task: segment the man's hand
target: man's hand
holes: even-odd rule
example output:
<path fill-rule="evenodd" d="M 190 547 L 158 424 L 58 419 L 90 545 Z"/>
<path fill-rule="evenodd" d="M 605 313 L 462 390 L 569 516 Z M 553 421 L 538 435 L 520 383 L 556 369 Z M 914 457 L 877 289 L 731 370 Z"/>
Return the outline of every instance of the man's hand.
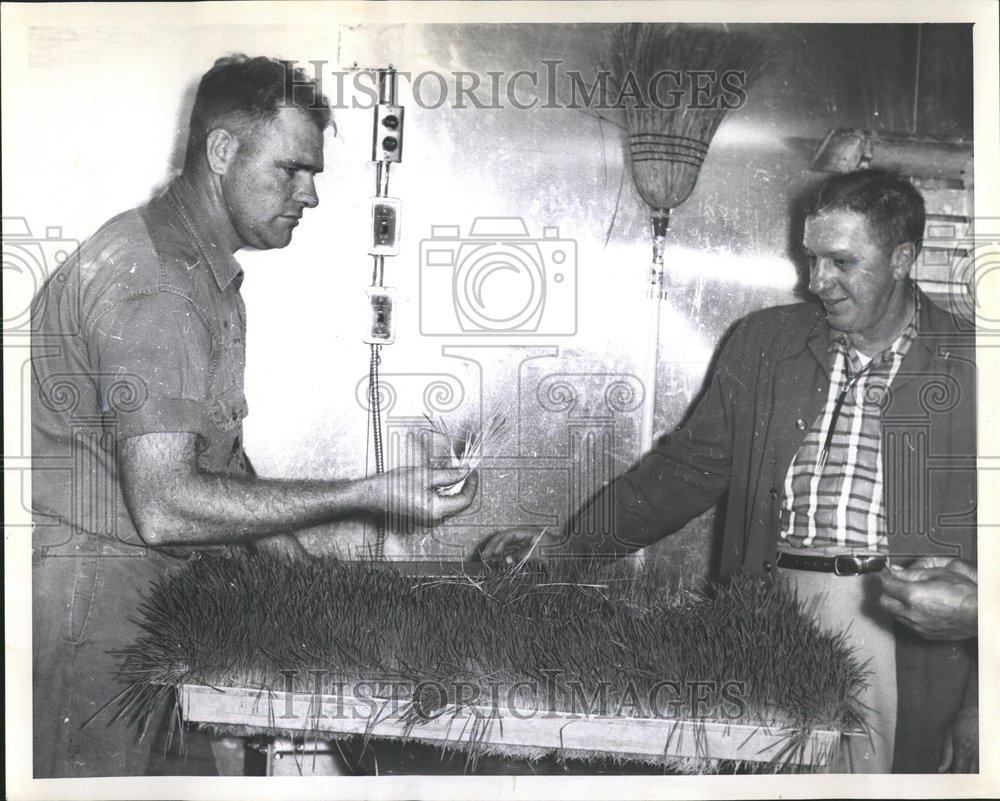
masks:
<path fill-rule="evenodd" d="M 941 762 L 938 768 L 938 773 L 979 773 L 979 731 L 977 706 L 967 706 L 960 709 L 955 719 L 945 733 Z"/>
<path fill-rule="evenodd" d="M 441 468 L 407 467 L 395 469 L 368 479 L 371 511 L 398 515 L 421 526 L 436 526 L 445 520 L 466 510 L 475 498 L 478 486 L 478 474 L 465 468 Z M 438 491 L 464 480 L 464 484 L 460 492 L 450 495 L 443 495 Z"/>
<path fill-rule="evenodd" d="M 531 528 L 513 528 L 494 533 L 480 549 L 480 562 L 506 566 L 518 564 L 528 559 L 544 561 L 543 549 L 552 546 L 555 538 L 543 529 Z"/>
<path fill-rule="evenodd" d="M 978 591 L 977 572 L 974 566 L 960 560 L 923 557 L 906 568 L 891 567 L 883 574 L 881 606 L 899 620 L 926 639 L 937 640 L 962 640 L 977 636 L 977 607 Z"/>

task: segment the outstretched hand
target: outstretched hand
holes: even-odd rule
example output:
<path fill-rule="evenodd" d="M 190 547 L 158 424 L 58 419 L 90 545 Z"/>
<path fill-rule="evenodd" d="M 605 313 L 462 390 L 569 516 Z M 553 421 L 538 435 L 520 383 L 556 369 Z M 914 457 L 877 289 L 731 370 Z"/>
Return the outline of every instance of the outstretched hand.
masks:
<path fill-rule="evenodd" d="M 544 560 L 543 550 L 553 544 L 554 539 L 545 529 L 529 528 L 513 528 L 494 533 L 484 544 L 479 552 L 481 562 L 502 567 L 517 565 L 530 559 L 540 561 Z"/>
<path fill-rule="evenodd" d="M 402 517 L 421 526 L 437 526 L 446 519 L 467 510 L 475 498 L 478 487 L 478 473 L 469 471 L 466 467 L 446 468 L 405 467 L 392 470 L 372 478 L 372 510 Z M 442 494 L 442 490 L 452 487 L 462 481 L 461 489 L 451 494 Z"/>

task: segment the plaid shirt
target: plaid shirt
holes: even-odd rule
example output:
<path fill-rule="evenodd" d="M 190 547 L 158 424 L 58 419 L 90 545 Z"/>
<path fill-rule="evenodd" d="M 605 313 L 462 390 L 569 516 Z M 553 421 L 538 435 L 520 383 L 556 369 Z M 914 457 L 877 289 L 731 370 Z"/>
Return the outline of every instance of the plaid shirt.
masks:
<path fill-rule="evenodd" d="M 882 498 L 883 483 L 881 453 L 881 403 L 917 333 L 918 314 L 916 310 L 908 326 L 892 346 L 865 364 L 844 335 L 832 338 L 830 346 L 832 364 L 830 385 L 826 403 L 799 448 L 787 471 L 781 508 L 780 543 L 792 548 L 825 548 L 836 546 L 850 552 L 861 551 L 887 553 L 886 519 Z"/>

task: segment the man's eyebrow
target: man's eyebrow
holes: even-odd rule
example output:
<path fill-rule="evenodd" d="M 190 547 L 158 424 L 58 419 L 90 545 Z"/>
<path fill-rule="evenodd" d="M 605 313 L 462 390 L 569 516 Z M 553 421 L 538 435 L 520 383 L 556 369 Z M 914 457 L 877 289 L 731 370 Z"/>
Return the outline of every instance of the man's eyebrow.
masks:
<path fill-rule="evenodd" d="M 304 170 L 316 174 L 323 172 L 323 167 L 311 163 L 294 160 L 278 160 L 277 165 L 283 167 L 289 167 L 300 170 Z"/>
<path fill-rule="evenodd" d="M 831 257 L 844 258 L 851 258 L 855 255 L 849 250 L 834 249 L 836 250 L 823 251 Z M 802 247 L 803 251 L 811 255 L 815 255 L 809 247 L 803 244 Z"/>

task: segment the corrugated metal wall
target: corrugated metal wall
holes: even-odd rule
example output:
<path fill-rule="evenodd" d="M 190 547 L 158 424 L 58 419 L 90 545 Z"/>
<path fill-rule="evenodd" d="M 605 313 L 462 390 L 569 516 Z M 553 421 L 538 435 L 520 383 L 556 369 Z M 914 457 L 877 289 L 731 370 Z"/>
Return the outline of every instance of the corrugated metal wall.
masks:
<path fill-rule="evenodd" d="M 460 523 L 390 543 L 390 551 L 422 556 L 467 553 L 489 530 L 527 523 L 557 525 L 605 480 L 623 469 L 637 457 L 648 321 L 645 284 L 650 252 L 648 215 L 626 175 L 620 121 L 566 108 L 484 110 L 408 108 L 405 160 L 396 185 L 403 200 L 406 242 L 403 255 L 388 263 L 389 280 L 402 291 L 401 341 L 384 352 L 383 376 L 394 392 L 387 426 L 399 438 L 425 412 L 453 421 L 502 408 L 514 425 L 515 437 L 484 472 L 477 511 Z M 907 26 L 760 25 L 751 27 L 768 42 L 771 61 L 744 108 L 733 113 L 716 136 L 692 198 L 673 214 L 666 259 L 672 282 L 663 310 L 662 355 L 655 392 L 657 429 L 666 431 L 679 423 L 699 389 L 715 346 L 732 322 L 755 309 L 795 301 L 800 274 L 794 258 L 800 231 L 795 209 L 805 187 L 818 177 L 807 169 L 820 138 L 837 126 L 968 137 L 971 133 L 968 29 L 923 27 Z M 577 334 L 569 337 L 428 339 L 420 336 L 420 239 L 428 239 L 433 225 L 460 225 L 463 237 L 476 216 L 520 216 L 535 237 L 548 225 L 576 243 Z M 428 27 L 392 58 L 402 70 L 467 70 L 483 76 L 490 70 L 544 69 L 543 59 L 588 75 L 605 62 L 607 30 L 599 26 Z M 321 466 L 332 439 L 357 457 L 364 419 L 360 412 L 345 441 L 342 415 L 328 417 L 326 439 L 317 438 L 308 420 L 300 420 L 300 440 L 274 468 L 299 473 L 303 449 Z M 710 564 L 713 518 L 710 513 L 658 548 L 685 574 L 705 572 Z M 334 338 L 345 347 L 337 361 L 352 390 L 362 381 L 366 354 L 341 330 Z M 570 304 L 574 298 L 552 291 L 546 304 Z M 568 311 L 552 307 L 550 323 L 556 329 Z M 362 280 L 364 259 L 358 257 L 353 274 Z M 343 408 L 342 392 L 329 402 Z M 453 303 L 445 294 L 432 302 Z"/>
<path fill-rule="evenodd" d="M 450 101 L 433 110 L 413 103 L 408 80 L 400 80 L 400 101 L 406 106 L 405 161 L 392 173 L 391 194 L 403 200 L 401 255 L 387 260 L 386 281 L 399 291 L 398 342 L 382 351 L 390 464 L 417 458 L 411 430 L 426 412 L 453 422 L 498 409 L 507 415 L 514 435 L 484 471 L 479 500 L 471 515 L 436 530 L 389 538 L 390 556 L 467 555 L 492 529 L 523 524 L 560 525 L 579 503 L 638 456 L 648 330 L 646 289 L 650 250 L 649 217 L 627 176 L 619 119 L 566 108 L 454 108 L 454 72 L 545 71 L 545 59 L 588 76 L 607 62 L 607 25 L 348 26 L 331 17 L 329 27 L 261 26 L 202 27 L 151 38 L 133 49 L 134 31 L 33 31 L 33 78 L 67 104 L 31 110 L 29 122 L 70 179 L 55 198 L 38 186 L 25 200 L 25 213 L 82 238 L 111 213 L 135 204 L 179 147 L 195 81 L 215 56 L 233 50 L 328 62 L 327 72 L 356 62 L 364 68 L 392 64 L 412 74 L 433 70 L 448 76 Z M 716 344 L 734 321 L 755 309 L 796 300 L 797 199 L 812 179 L 808 166 L 820 139 L 834 126 L 869 128 L 968 139 L 971 135 L 971 26 L 802 25 L 746 25 L 766 40 L 772 58 L 744 108 L 732 113 L 715 138 L 693 196 L 672 215 L 666 259 L 671 285 L 663 307 L 662 354 L 655 390 L 657 430 L 669 430 L 680 421 L 699 390 Z M 363 290 L 372 275 L 364 234 L 374 181 L 370 163 L 371 111 L 336 111 L 338 133 L 329 139 L 318 209 L 307 214 L 290 247 L 280 252 L 242 254 L 249 325 L 247 449 L 264 475 L 330 477 L 359 474 L 373 465 L 366 425 L 367 348 L 359 341 L 365 317 Z M 454 323 L 449 268 L 427 264 L 427 249 L 443 249 L 433 226 L 457 226 L 464 238 L 477 217 L 520 217 L 533 238 L 556 226 L 561 244 L 541 241 L 543 303 L 537 336 L 422 335 Z M 683 574 L 705 573 L 711 560 L 711 513 L 661 547 Z M 76 138 L 61 137 L 52 127 L 80 102 L 92 123 Z M 367 549 L 373 532 L 345 525 L 341 543 Z M 554 281 L 556 250 L 571 256 Z M 312 536 L 310 547 L 328 548 L 330 537 Z M 426 81 L 423 96 L 435 97 L 434 81 Z M 519 97 L 532 98 L 526 79 Z"/>

